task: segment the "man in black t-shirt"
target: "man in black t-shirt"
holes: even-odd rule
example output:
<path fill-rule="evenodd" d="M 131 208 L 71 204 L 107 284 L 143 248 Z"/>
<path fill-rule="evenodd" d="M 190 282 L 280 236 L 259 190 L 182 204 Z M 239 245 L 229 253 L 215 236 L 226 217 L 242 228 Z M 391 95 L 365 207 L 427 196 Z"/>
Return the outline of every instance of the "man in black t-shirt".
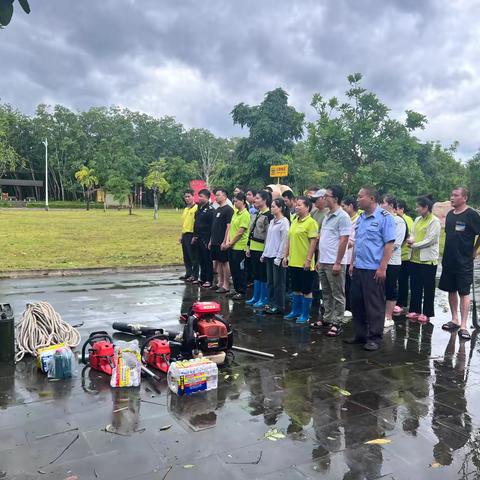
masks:
<path fill-rule="evenodd" d="M 480 236 L 475 240 L 476 236 L 480 235 L 480 214 L 467 205 L 468 193 L 466 189 L 461 186 L 452 190 L 451 203 L 454 208 L 447 215 L 445 225 L 446 238 L 442 264 L 442 273 L 439 284 L 441 290 L 448 292 L 452 320 L 441 327 L 445 330 L 451 331 L 460 328 L 459 336 L 466 340 L 471 339 L 466 326 L 470 307 L 470 291 L 473 280 L 473 263 L 480 245 Z M 459 296 L 460 302 L 461 324 L 458 319 Z"/>
<path fill-rule="evenodd" d="M 227 204 L 228 195 L 224 189 L 218 189 L 215 191 L 216 201 L 219 206 L 214 212 L 211 237 L 209 246 L 218 276 L 218 287 L 216 290 L 217 293 L 225 293 L 229 292 L 230 286 L 230 273 L 228 261 L 228 251 L 225 247 L 225 238 L 234 212 L 232 207 Z"/>

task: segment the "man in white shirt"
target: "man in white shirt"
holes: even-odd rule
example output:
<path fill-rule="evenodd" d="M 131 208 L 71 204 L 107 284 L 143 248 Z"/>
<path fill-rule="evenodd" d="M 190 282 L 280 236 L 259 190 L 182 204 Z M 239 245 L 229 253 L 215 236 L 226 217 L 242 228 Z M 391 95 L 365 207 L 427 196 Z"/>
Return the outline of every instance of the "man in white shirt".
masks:
<path fill-rule="evenodd" d="M 322 221 L 320 232 L 319 247 L 319 259 L 317 263 L 317 269 L 319 273 L 322 290 L 325 311 L 322 322 L 331 324 L 331 328 L 326 335 L 333 337 L 338 336 L 343 329 L 345 306 L 345 281 L 347 258 L 346 252 L 352 224 L 349 216 L 341 207 L 343 196 L 343 188 L 339 186 L 328 186 L 324 196 L 329 212 Z"/>

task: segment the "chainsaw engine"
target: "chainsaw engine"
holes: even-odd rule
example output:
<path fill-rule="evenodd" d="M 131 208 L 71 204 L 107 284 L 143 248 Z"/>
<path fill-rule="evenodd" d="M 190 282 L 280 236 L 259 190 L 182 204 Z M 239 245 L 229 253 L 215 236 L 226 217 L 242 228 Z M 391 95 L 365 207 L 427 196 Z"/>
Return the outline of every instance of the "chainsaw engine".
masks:
<path fill-rule="evenodd" d="M 192 306 L 185 325 L 182 338 L 183 346 L 183 350 L 187 352 L 192 352 L 196 350 L 200 350 L 205 354 L 209 354 L 230 349 L 233 344 L 233 330 L 230 324 L 226 322 L 220 314 L 221 308 L 217 302 L 196 302 Z"/>
<path fill-rule="evenodd" d="M 104 373 L 108 375 L 112 375 L 114 352 L 114 346 L 112 338 L 104 331 L 97 331 L 91 333 L 89 337 L 83 346 L 82 351 L 82 363 L 86 363 L 86 349 L 90 344 L 88 361 L 91 368 Z"/>
<path fill-rule="evenodd" d="M 169 340 L 163 335 L 156 335 L 147 339 L 141 350 L 141 356 L 144 363 L 165 373 L 167 373 L 170 367 L 171 349 Z"/>

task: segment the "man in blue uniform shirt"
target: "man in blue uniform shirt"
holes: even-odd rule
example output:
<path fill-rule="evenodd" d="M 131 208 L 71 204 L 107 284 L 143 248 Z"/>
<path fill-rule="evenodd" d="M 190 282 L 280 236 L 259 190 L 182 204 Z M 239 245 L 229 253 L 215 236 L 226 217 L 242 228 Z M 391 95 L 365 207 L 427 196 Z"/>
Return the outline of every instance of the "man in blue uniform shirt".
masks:
<path fill-rule="evenodd" d="M 373 351 L 378 349 L 382 340 L 385 317 L 385 284 L 386 272 L 389 260 L 392 254 L 396 233 L 395 221 L 392 215 L 378 206 L 376 188 L 369 186 L 365 186 L 358 192 L 358 207 L 364 211 L 357 221 L 355 231 L 355 244 L 352 255 L 351 269 L 352 281 L 351 303 L 356 335 L 352 338 L 344 341 L 351 344 L 362 343 L 365 350 Z"/>

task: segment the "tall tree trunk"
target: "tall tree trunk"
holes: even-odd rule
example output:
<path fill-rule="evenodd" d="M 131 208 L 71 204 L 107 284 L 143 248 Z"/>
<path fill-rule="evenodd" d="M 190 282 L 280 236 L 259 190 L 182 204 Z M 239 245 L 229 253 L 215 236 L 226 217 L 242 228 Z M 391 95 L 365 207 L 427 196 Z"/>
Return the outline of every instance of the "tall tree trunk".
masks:
<path fill-rule="evenodd" d="M 133 196 L 131 193 L 128 197 L 129 204 L 128 209 L 129 207 L 129 215 L 132 215 L 132 206 Z"/>
<path fill-rule="evenodd" d="M 154 189 L 154 220 L 158 220 L 158 194 L 157 189 Z"/>
<path fill-rule="evenodd" d="M 86 207 L 87 211 L 89 211 L 90 203 L 90 191 L 88 190 L 87 189 L 86 193 L 87 209 Z"/>

